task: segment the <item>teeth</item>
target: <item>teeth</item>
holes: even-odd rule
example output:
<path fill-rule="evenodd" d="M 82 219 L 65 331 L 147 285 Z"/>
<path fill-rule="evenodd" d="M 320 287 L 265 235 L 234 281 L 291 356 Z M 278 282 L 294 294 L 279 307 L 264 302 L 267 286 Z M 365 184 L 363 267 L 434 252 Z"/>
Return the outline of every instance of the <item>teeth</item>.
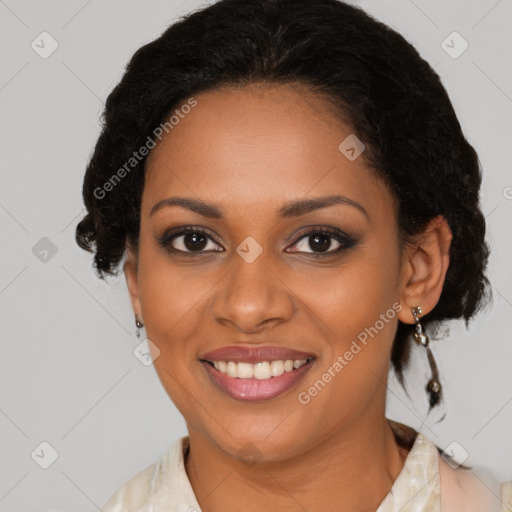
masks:
<path fill-rule="evenodd" d="M 254 366 L 254 378 L 261 380 L 263 380 L 271 378 L 271 374 L 270 363 L 268 362 L 261 362 L 250 366 Z"/>
<path fill-rule="evenodd" d="M 240 378 L 253 378 L 254 374 L 254 365 L 253 365 L 249 363 L 238 363 L 238 375 L 236 375 Z"/>
<path fill-rule="evenodd" d="M 270 364 L 270 372 L 273 377 L 276 377 L 284 373 L 284 365 L 283 361 L 272 361 Z"/>
<path fill-rule="evenodd" d="M 231 377 L 236 378 L 234 377 L 238 377 L 238 364 L 234 362 L 228 362 L 227 365 L 226 374 Z M 220 368 L 219 366 L 219 370 L 220 372 Z"/>
<path fill-rule="evenodd" d="M 277 377 L 285 373 L 301 367 L 309 360 L 278 360 L 270 362 L 266 361 L 259 362 L 254 364 L 248 363 L 228 361 L 229 362 L 219 361 L 213 361 L 213 365 L 219 372 L 227 375 L 233 378 L 237 378 L 246 379 L 255 378 L 259 380 L 267 380 L 273 377 Z"/>

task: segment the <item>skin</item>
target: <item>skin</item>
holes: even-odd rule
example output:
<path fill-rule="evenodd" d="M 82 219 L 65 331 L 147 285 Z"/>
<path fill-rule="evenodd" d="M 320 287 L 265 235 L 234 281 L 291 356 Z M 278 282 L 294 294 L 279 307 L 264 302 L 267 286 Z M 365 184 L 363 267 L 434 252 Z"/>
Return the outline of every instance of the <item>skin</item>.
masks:
<path fill-rule="evenodd" d="M 344 510 L 375 511 L 402 470 L 408 451 L 398 446 L 385 414 L 386 387 L 392 344 L 398 321 L 414 323 L 411 308 L 420 304 L 425 315 L 434 308 L 440 296 L 449 262 L 450 230 L 443 217 L 434 218 L 414 244 L 400 245 L 396 220 L 396 204 L 390 191 L 368 166 L 363 155 L 350 162 L 337 147 L 353 131 L 328 110 L 325 101 L 294 86 L 254 84 L 244 88 L 227 88 L 194 95 L 199 104 L 150 152 L 141 207 L 140 239 L 138 252 L 129 247 L 124 269 L 135 315 L 145 324 L 148 338 L 162 351 L 153 363 L 163 386 L 186 420 L 191 446 L 185 469 L 203 511 L 313 510 L 338 511 L 342 502 Z M 317 361 L 298 386 L 280 397 L 257 403 L 232 399 L 214 387 L 198 359 L 201 354 L 218 347 L 238 344 L 247 346 L 278 345 L 314 353 Z M 310 388 L 360 334 L 396 303 L 403 307 L 306 406 L 298 403 L 297 394 Z M 214 237 L 201 249 L 203 253 L 172 254 L 158 244 L 158 239 L 167 229 L 188 226 L 207 228 Z M 280 218 L 276 212 L 288 201 L 340 194 L 360 204 L 368 215 L 348 204 L 337 204 L 293 218 Z M 356 245 L 320 260 L 314 254 L 333 251 L 341 245 L 330 237 L 324 250 L 308 243 L 307 227 L 336 227 L 356 238 Z M 163 199 L 181 195 L 215 204 L 224 213 L 224 220 L 206 218 L 183 207 L 164 207 L 150 215 L 151 208 Z M 250 235 L 261 245 L 262 253 L 249 264 L 235 250 Z M 182 235 L 171 244 L 176 248 L 187 251 Z M 249 451 L 258 459 L 254 465 L 248 465 L 244 456 Z"/>

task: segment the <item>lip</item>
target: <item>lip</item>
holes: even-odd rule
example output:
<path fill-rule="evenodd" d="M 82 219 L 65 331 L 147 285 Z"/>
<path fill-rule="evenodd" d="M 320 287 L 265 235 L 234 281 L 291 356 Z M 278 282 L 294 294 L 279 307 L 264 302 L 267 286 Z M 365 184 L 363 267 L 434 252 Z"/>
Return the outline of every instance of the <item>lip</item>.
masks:
<path fill-rule="evenodd" d="M 215 361 L 228 361 L 252 363 L 256 363 L 262 361 L 267 361 L 271 362 L 277 360 L 299 360 L 315 358 L 314 354 L 278 346 L 266 346 L 250 347 L 238 345 L 232 346 L 222 347 L 211 351 L 199 356 L 199 360 L 212 362 Z"/>
<path fill-rule="evenodd" d="M 234 378 L 222 373 L 214 368 L 213 364 L 203 359 L 201 363 L 205 369 L 212 383 L 220 390 L 230 397 L 242 401 L 255 402 L 269 400 L 281 396 L 295 387 L 304 377 L 316 362 L 314 358 L 306 362 L 303 366 L 284 373 L 277 377 L 261 380 L 254 378 L 248 379 Z"/>

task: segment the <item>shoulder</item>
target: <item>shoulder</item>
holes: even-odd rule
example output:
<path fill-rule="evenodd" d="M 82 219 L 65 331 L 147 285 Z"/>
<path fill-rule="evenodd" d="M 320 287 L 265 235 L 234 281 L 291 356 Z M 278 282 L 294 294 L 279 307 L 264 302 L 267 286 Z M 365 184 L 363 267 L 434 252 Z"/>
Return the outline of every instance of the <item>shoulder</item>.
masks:
<path fill-rule="evenodd" d="M 429 478 L 435 478 L 439 495 L 441 512 L 512 512 L 512 481 L 500 482 L 490 470 L 482 466 L 471 468 L 458 465 L 438 447 L 425 436 L 419 436 L 415 430 L 399 423 L 390 421 L 400 446 L 409 450 L 415 445 L 413 456 L 420 460 L 422 466 L 430 464 L 434 471 L 429 474 Z M 411 463 L 413 458 L 411 454 L 409 458 Z"/>
<path fill-rule="evenodd" d="M 152 490 L 153 484 L 159 463 L 155 463 L 145 468 L 123 484 L 111 497 L 101 510 L 105 512 L 149 512 L 148 507 L 151 503 Z"/>
<path fill-rule="evenodd" d="M 468 468 L 454 467 L 439 455 L 439 467 L 441 508 L 441 512 L 502 512 L 510 510 L 506 505 L 512 505 L 512 482 L 500 482 L 493 476 L 491 472 L 481 467 L 472 469 Z"/>
<path fill-rule="evenodd" d="M 501 496 L 503 512 L 509 512 L 512 508 L 512 481 L 504 481 L 506 482 L 501 482 L 500 487 L 500 496 Z"/>
<path fill-rule="evenodd" d="M 157 462 L 145 468 L 127 481 L 115 492 L 101 510 L 103 512 L 152 512 L 167 510 L 181 509 L 184 503 L 190 503 L 199 511 L 199 507 L 187 476 L 184 464 L 184 456 L 188 449 L 189 443 L 189 436 L 184 436 L 173 443 Z"/>

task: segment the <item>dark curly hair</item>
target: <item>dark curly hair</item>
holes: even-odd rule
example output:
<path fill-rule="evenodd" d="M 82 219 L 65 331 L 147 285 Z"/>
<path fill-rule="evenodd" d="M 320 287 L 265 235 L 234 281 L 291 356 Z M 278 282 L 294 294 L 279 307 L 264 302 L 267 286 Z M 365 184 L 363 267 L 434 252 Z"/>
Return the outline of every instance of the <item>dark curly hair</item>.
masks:
<path fill-rule="evenodd" d="M 367 146 L 364 155 L 368 163 L 390 188 L 397 203 L 397 220 L 401 240 L 406 243 L 423 230 L 431 219 L 438 215 L 445 216 L 453 235 L 449 266 L 439 302 L 422 322 L 435 334 L 444 319 L 464 318 L 466 324 L 482 308 L 490 294 L 489 282 L 484 274 L 490 250 L 485 241 L 485 221 L 479 206 L 481 171 L 477 154 L 465 138 L 447 93 L 435 71 L 402 36 L 360 9 L 337 0 L 220 0 L 212 5 L 187 15 L 165 30 L 160 37 L 138 49 L 129 62 L 123 78 L 108 96 L 102 117 L 103 127 L 87 167 L 83 188 L 83 197 L 88 214 L 76 227 L 76 240 L 80 247 L 95 253 L 94 264 L 99 277 L 116 274 L 128 241 L 136 250 L 139 232 L 140 204 L 144 182 L 146 157 L 137 159 L 130 171 L 115 175 L 133 156 L 134 151 L 156 138 L 154 130 L 166 120 L 170 112 L 194 94 L 225 86 L 242 86 L 256 82 L 299 85 L 324 98 Z M 400 383 L 405 388 L 403 371 L 409 360 L 412 325 L 399 322 L 390 359 Z"/>

